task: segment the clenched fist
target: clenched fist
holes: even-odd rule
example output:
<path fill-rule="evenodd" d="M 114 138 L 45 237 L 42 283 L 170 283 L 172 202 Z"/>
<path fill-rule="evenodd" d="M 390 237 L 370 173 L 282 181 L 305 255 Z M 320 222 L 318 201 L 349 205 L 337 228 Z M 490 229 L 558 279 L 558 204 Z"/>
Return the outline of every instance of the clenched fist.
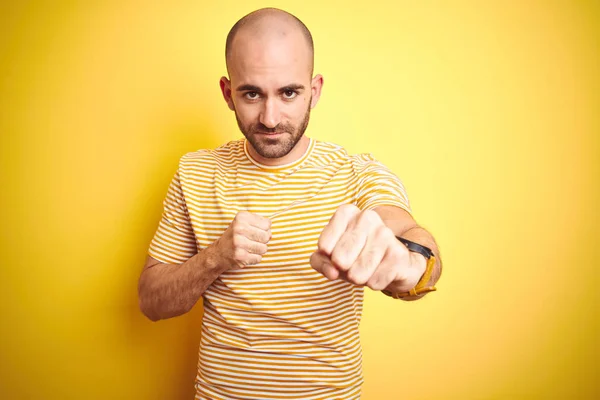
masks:
<path fill-rule="evenodd" d="M 329 222 L 322 232 L 318 241 L 318 248 L 312 255 L 310 259 L 311 266 L 330 280 L 343 279 L 356 285 L 365 285 L 374 290 L 383 290 L 393 282 L 396 290 L 407 291 L 413 288 L 418 282 L 426 269 L 426 260 L 422 255 L 411 252 L 396 238 L 392 230 L 384 224 L 379 214 L 372 210 L 361 211 L 357 206 L 346 204 L 338 208 Z"/>
<path fill-rule="evenodd" d="M 220 258 L 226 265 L 230 265 L 230 269 L 238 269 L 250 265 L 258 264 L 262 260 L 262 256 L 267 252 L 267 244 L 271 238 L 271 220 L 265 217 L 245 211 L 239 211 L 229 226 L 219 239 L 215 243 L 215 248 Z"/>

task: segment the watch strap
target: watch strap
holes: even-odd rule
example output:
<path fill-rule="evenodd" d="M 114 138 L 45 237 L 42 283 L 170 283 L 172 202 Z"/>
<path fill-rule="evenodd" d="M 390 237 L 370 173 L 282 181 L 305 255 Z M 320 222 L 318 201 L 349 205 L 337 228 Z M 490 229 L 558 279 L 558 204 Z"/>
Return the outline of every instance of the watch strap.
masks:
<path fill-rule="evenodd" d="M 382 290 L 383 293 L 396 299 L 411 296 L 415 296 L 437 290 L 435 286 L 427 286 L 433 272 L 436 260 L 432 250 L 427 247 L 400 237 L 396 237 L 408 248 L 409 251 L 416 252 L 424 256 L 427 260 L 426 269 L 419 281 L 410 291 L 406 292 L 394 293 L 387 290 Z"/>
<path fill-rule="evenodd" d="M 400 241 L 411 251 L 416 252 L 422 254 L 425 258 L 429 259 L 430 257 L 434 256 L 432 251 L 431 249 L 427 247 L 411 241 L 407 239 L 400 237 L 396 236 L 396 238 Z"/>

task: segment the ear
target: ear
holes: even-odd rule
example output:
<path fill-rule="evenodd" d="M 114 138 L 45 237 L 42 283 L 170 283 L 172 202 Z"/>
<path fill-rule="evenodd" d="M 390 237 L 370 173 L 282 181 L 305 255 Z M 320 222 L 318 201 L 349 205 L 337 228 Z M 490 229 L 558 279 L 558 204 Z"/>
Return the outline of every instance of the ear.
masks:
<path fill-rule="evenodd" d="M 224 98 L 227 103 L 229 108 L 233 111 L 235 109 L 234 106 L 233 99 L 232 101 L 231 83 L 224 75 L 220 80 L 220 87 Z"/>
<path fill-rule="evenodd" d="M 310 107 L 311 109 L 315 107 L 320 97 L 323 84 L 323 79 L 322 75 L 318 74 L 312 79 L 311 84 L 311 89 L 312 99 Z"/>

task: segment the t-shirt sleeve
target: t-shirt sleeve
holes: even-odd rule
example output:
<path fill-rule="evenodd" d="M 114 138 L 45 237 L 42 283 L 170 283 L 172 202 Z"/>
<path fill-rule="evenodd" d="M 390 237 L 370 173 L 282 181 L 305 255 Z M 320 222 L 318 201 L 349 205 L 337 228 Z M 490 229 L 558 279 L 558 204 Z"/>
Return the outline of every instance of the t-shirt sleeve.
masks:
<path fill-rule="evenodd" d="M 355 156 L 354 165 L 355 172 L 357 173 L 358 179 L 356 194 L 356 205 L 362 210 L 372 209 L 378 206 L 385 205 L 397 206 L 412 214 L 409 200 L 404 185 L 398 176 L 382 163 L 378 161 L 370 154 L 361 154 Z"/>
<path fill-rule="evenodd" d="M 177 264 L 183 263 L 197 253 L 196 240 L 188 213 L 184 196 L 181 185 L 179 171 L 177 171 L 171 181 L 165 198 L 163 202 L 163 213 L 158 227 L 148 249 L 148 254 L 155 259 L 164 263 Z"/>

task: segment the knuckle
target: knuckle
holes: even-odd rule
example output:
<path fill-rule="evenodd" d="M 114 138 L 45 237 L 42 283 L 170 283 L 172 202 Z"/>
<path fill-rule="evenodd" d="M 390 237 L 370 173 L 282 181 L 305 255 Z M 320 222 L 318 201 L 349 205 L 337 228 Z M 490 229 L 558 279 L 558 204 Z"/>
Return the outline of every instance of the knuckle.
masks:
<path fill-rule="evenodd" d="M 359 285 L 363 285 L 366 283 L 366 279 L 365 275 L 362 270 L 357 268 L 353 268 L 348 271 L 346 276 L 347 276 L 348 281 L 349 281 L 354 284 Z"/>
<path fill-rule="evenodd" d="M 265 232 L 260 234 L 258 240 L 263 243 L 268 243 L 271 237 L 270 232 Z"/>
<path fill-rule="evenodd" d="M 330 235 L 321 235 L 318 242 L 317 243 L 317 248 L 320 252 L 324 254 L 331 255 L 335 249 L 335 244 L 332 239 Z"/>
<path fill-rule="evenodd" d="M 242 261 L 246 258 L 247 254 L 248 254 L 246 250 L 243 249 L 238 247 L 239 248 L 235 248 L 234 252 L 233 252 L 235 260 Z"/>
<path fill-rule="evenodd" d="M 247 265 L 254 265 L 259 264 L 262 260 L 262 256 L 260 255 L 254 255 L 251 257 L 249 257 L 249 264 Z"/>
<path fill-rule="evenodd" d="M 372 268 L 376 261 L 376 255 L 374 250 L 373 249 L 369 249 L 364 252 L 365 253 L 361 255 L 361 257 L 357 262 L 357 264 L 361 266 L 361 268 L 367 269 Z"/>
<path fill-rule="evenodd" d="M 232 244 L 234 248 L 239 248 L 242 246 L 243 242 L 243 237 L 238 233 L 237 233 L 233 235 L 232 240 Z"/>
<path fill-rule="evenodd" d="M 331 250 L 329 248 L 329 242 L 327 238 L 322 235 L 318 240 L 317 245 L 317 249 L 321 252 L 328 254 Z"/>
<path fill-rule="evenodd" d="M 379 216 L 376 211 L 370 210 L 365 210 L 360 213 L 359 220 L 359 222 L 362 224 L 374 225 L 380 222 L 381 222 L 381 218 Z"/>
<path fill-rule="evenodd" d="M 232 230 L 234 234 L 242 234 L 244 233 L 244 229 L 243 224 L 239 223 L 236 223 L 232 225 Z"/>
<path fill-rule="evenodd" d="M 390 239 L 396 240 L 393 231 L 388 227 L 382 224 L 376 228 L 374 233 L 376 236 L 378 240 L 392 240 Z"/>
<path fill-rule="evenodd" d="M 344 233 L 336 245 L 337 247 L 338 253 L 345 254 L 354 250 L 356 250 L 356 246 L 360 245 L 362 233 L 358 229 L 353 229 Z"/>
<path fill-rule="evenodd" d="M 380 290 L 381 282 L 380 276 L 379 275 L 375 275 L 371 277 L 366 284 L 366 286 L 373 290 Z"/>
<path fill-rule="evenodd" d="M 347 258 L 344 253 L 340 251 L 334 250 L 334 252 L 332 253 L 330 258 L 333 263 L 339 268 L 344 271 L 348 270 L 350 266 L 348 265 Z"/>
<path fill-rule="evenodd" d="M 268 249 L 267 245 L 260 243 L 259 242 L 256 246 L 256 251 L 255 253 L 259 255 L 263 255 L 267 253 Z"/>
<path fill-rule="evenodd" d="M 380 285 L 379 281 L 375 280 L 371 281 L 369 281 L 366 286 L 375 291 L 378 291 L 384 288 L 382 285 Z"/>
<path fill-rule="evenodd" d="M 359 209 L 356 205 L 349 203 L 348 203 L 340 206 L 339 209 L 345 211 L 345 212 L 349 212 L 358 211 Z"/>
<path fill-rule="evenodd" d="M 264 221 L 265 220 L 267 225 L 267 229 L 271 229 L 272 225 L 272 223 L 271 219 L 270 219 L 266 217 L 264 217 Z"/>
<path fill-rule="evenodd" d="M 379 213 L 372 209 L 368 209 L 370 210 L 366 210 L 369 214 L 372 219 L 377 222 L 383 223 L 383 221 Z"/>
<path fill-rule="evenodd" d="M 394 280 L 395 276 L 393 271 L 387 271 L 382 274 L 378 274 L 372 277 L 366 285 L 373 290 L 379 291 L 384 289 Z"/>
<path fill-rule="evenodd" d="M 338 214 L 338 213 L 344 216 L 347 216 L 355 214 L 361 211 L 360 210 L 357 206 L 356 206 L 352 204 L 344 204 L 340 206 L 339 206 L 335 213 Z"/>

